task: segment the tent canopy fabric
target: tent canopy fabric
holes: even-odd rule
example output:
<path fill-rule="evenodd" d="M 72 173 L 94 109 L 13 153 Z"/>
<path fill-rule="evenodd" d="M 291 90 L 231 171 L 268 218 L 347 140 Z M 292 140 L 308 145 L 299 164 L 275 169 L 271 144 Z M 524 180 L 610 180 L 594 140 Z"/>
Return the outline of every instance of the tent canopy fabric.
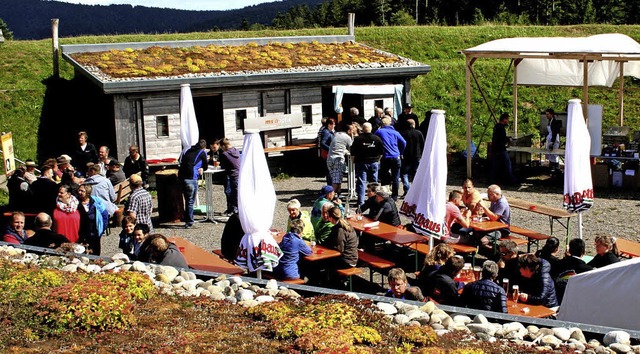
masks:
<path fill-rule="evenodd" d="M 567 38 L 563 37 L 537 37 L 507 38 L 491 41 L 462 51 L 465 55 L 478 58 L 483 57 L 522 59 L 517 68 L 517 83 L 521 85 L 576 86 L 582 86 L 584 82 L 584 72 L 582 59 L 588 59 L 588 85 L 611 87 L 620 74 L 620 61 L 626 62 L 623 67 L 625 76 L 640 77 L 640 51 L 640 44 L 625 34 L 602 34 L 586 37 Z"/>
<path fill-rule="evenodd" d="M 376 95 L 385 94 L 394 94 L 394 118 L 397 118 L 398 112 L 402 112 L 402 98 L 404 86 L 400 84 L 394 85 L 388 84 L 390 85 L 353 85 L 333 86 L 332 91 L 334 94 L 334 109 L 336 113 L 343 113 L 342 101 L 344 94 Z"/>
<path fill-rule="evenodd" d="M 637 276 L 640 271 L 640 257 L 615 263 L 605 267 L 573 276 L 569 278 L 558 317 L 559 320 L 636 330 L 640 329 L 640 309 L 637 302 L 637 292 L 640 287 L 640 277 Z"/>

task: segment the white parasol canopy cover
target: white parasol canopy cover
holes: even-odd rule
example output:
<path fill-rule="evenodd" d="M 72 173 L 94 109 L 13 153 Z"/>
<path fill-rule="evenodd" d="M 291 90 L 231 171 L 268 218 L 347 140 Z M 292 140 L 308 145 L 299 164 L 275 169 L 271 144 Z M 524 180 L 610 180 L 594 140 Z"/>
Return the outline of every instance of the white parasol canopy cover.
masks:
<path fill-rule="evenodd" d="M 243 144 L 238 186 L 238 201 L 239 217 L 245 234 L 240 244 L 237 257 L 235 261 L 239 266 L 246 268 L 251 272 L 262 270 L 271 271 L 277 266 L 282 255 L 282 251 L 270 232 L 276 203 L 276 193 L 270 175 L 261 139 L 257 131 L 246 131 Z"/>
<path fill-rule="evenodd" d="M 447 163 L 447 147 L 444 110 L 432 110 L 431 118 L 423 152 L 413 183 L 402 204 L 400 212 L 411 219 L 417 232 L 429 236 L 431 246 L 434 238 L 440 239 L 445 233 L 446 195 L 446 183 L 448 170 Z"/>
<path fill-rule="evenodd" d="M 594 195 L 591 175 L 590 156 L 590 135 L 584 117 L 580 99 L 569 99 L 567 123 L 567 135 L 565 153 L 564 194 L 563 207 L 572 212 L 579 212 L 587 210 L 594 204 Z"/>
<path fill-rule="evenodd" d="M 189 84 L 181 84 L 180 107 L 180 112 L 181 124 L 180 137 L 183 151 L 196 144 L 199 138 L 199 130 L 194 107 L 192 95 Z"/>

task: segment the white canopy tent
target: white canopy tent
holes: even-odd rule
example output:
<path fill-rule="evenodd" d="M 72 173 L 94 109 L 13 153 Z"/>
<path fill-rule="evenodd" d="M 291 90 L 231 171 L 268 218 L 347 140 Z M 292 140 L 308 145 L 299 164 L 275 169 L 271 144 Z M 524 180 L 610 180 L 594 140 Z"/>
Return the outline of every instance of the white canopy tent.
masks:
<path fill-rule="evenodd" d="M 637 302 L 637 292 L 640 287 L 640 277 L 637 276 L 640 271 L 640 257 L 615 263 L 599 269 L 583 273 L 570 277 L 568 281 L 558 316 L 559 320 L 636 330 L 640 329 L 640 308 Z"/>
<path fill-rule="evenodd" d="M 471 76 L 475 75 L 472 65 L 480 58 L 488 58 L 511 59 L 514 68 L 513 77 L 513 107 L 514 135 L 517 136 L 518 100 L 518 85 L 572 86 L 583 87 L 583 103 L 586 108 L 589 103 L 588 86 L 602 86 L 611 87 L 616 79 L 619 78 L 619 124 L 623 126 L 623 102 L 624 76 L 640 77 L 640 44 L 628 36 L 621 34 L 601 34 L 588 37 L 566 38 L 561 37 L 507 38 L 492 41 L 461 51 L 466 57 L 466 95 L 467 151 L 471 151 Z M 471 178 L 471 154 L 467 154 L 467 175 Z M 584 113 L 587 120 L 587 112 L 585 107 Z"/>
<path fill-rule="evenodd" d="M 334 94 L 334 109 L 336 113 L 343 113 L 342 101 L 344 94 L 376 95 L 385 94 L 393 95 L 394 99 L 394 117 L 397 117 L 398 112 L 402 112 L 402 100 L 404 85 L 400 84 L 394 85 L 391 84 L 387 85 L 353 85 L 333 86 L 332 91 Z"/>

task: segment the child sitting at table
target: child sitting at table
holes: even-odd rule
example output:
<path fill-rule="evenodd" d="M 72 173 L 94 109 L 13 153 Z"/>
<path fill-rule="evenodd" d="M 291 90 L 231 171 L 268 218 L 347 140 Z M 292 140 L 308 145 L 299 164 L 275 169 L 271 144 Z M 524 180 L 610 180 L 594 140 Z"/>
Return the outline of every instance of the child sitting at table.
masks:
<path fill-rule="evenodd" d="M 134 228 L 133 235 L 133 247 L 134 251 L 133 252 L 135 260 L 139 254 L 141 245 L 144 241 L 149 235 L 150 230 L 148 224 L 136 224 Z"/>
<path fill-rule="evenodd" d="M 290 232 L 284 235 L 282 240 L 279 245 L 283 253 L 278 265 L 274 270 L 274 276 L 278 279 L 286 280 L 287 279 L 299 279 L 300 275 L 298 263 L 301 254 L 307 256 L 313 254 L 311 249 L 300 236 L 304 229 L 305 223 L 300 219 L 293 219 L 290 223 Z"/>
<path fill-rule="evenodd" d="M 133 246 L 134 238 L 133 234 L 136 224 L 136 218 L 132 216 L 128 215 L 123 218 L 122 223 L 122 230 L 119 236 L 119 243 L 118 247 L 131 259 L 135 258 L 134 249 L 134 244 Z"/>
<path fill-rule="evenodd" d="M 419 287 L 409 285 L 406 275 L 403 269 L 399 268 L 394 268 L 389 271 L 388 276 L 388 282 L 390 288 L 385 295 L 385 297 L 389 297 L 407 300 L 424 301 L 425 299 Z"/>

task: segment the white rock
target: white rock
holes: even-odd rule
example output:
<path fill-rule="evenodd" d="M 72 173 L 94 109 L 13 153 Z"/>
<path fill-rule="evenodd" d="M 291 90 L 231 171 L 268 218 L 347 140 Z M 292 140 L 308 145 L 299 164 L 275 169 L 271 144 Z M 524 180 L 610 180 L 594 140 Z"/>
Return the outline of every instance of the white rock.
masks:
<path fill-rule="evenodd" d="M 128 271 L 131 270 L 132 266 L 131 264 L 124 264 L 119 268 L 124 271 Z"/>
<path fill-rule="evenodd" d="M 254 298 L 255 293 L 249 290 L 245 289 L 240 289 L 235 295 L 236 299 L 239 301 L 243 301 L 255 299 Z"/>
<path fill-rule="evenodd" d="M 156 267 L 155 272 L 157 274 L 163 274 L 170 280 L 168 281 L 172 281 L 179 275 L 179 271 L 175 268 L 171 266 L 160 266 Z"/>
<path fill-rule="evenodd" d="M 428 318 L 430 316 L 426 313 L 418 309 L 415 309 L 405 313 L 409 319 L 410 320 L 415 320 L 419 318 L 424 318 L 424 317 Z"/>
<path fill-rule="evenodd" d="M 142 262 L 138 261 L 135 261 L 132 265 L 132 270 L 135 271 L 143 272 L 146 270 L 146 266 Z"/>
<path fill-rule="evenodd" d="M 570 338 L 568 342 L 573 345 L 573 348 L 578 351 L 580 352 L 584 352 L 586 349 L 586 347 L 584 343 L 583 342 L 573 338 Z"/>
<path fill-rule="evenodd" d="M 482 333 L 486 334 L 490 336 L 493 336 L 497 330 L 496 327 L 488 323 L 470 323 L 466 326 L 471 332 L 475 334 Z"/>
<path fill-rule="evenodd" d="M 231 304 L 235 304 L 237 303 L 237 299 L 235 297 L 231 296 L 227 296 L 225 299 L 225 301 L 231 303 Z"/>
<path fill-rule="evenodd" d="M 359 297 L 356 293 L 350 292 L 346 292 L 348 293 L 344 293 L 344 295 L 350 298 L 352 298 L 358 300 L 359 298 Z"/>
<path fill-rule="evenodd" d="M 552 346 L 550 347 L 555 348 L 558 346 L 562 343 L 562 341 L 554 335 L 545 335 L 541 338 L 541 342 L 542 344 Z"/>
<path fill-rule="evenodd" d="M 630 345 L 630 334 L 624 331 L 611 331 L 604 335 L 604 337 L 603 342 L 605 346 L 609 346 L 612 344 L 617 343 Z"/>
<path fill-rule="evenodd" d="M 222 280 L 217 282 L 213 285 L 216 285 L 223 289 L 230 286 L 230 282 L 227 280 Z"/>
<path fill-rule="evenodd" d="M 74 273 L 77 272 L 78 266 L 77 264 L 68 264 L 61 268 L 62 271 Z"/>
<path fill-rule="evenodd" d="M 270 302 L 276 300 L 271 296 L 266 295 L 263 295 L 256 297 L 255 300 L 258 303 Z"/>
<path fill-rule="evenodd" d="M 469 316 L 463 315 L 457 315 L 453 316 L 453 321 L 460 324 L 465 324 L 465 325 L 472 322 L 472 320 Z"/>
<path fill-rule="evenodd" d="M 386 315 L 393 315 L 397 313 L 397 310 L 395 306 L 391 304 L 384 302 L 379 302 L 375 305 Z"/>
<path fill-rule="evenodd" d="M 403 314 L 396 314 L 394 317 L 394 322 L 400 325 L 403 325 L 409 322 L 409 319 L 407 315 Z"/>
<path fill-rule="evenodd" d="M 186 281 L 187 280 L 182 277 L 182 276 L 179 275 L 175 277 L 172 281 L 174 283 L 178 283 L 176 284 L 182 283 Z"/>
<path fill-rule="evenodd" d="M 86 265 L 88 265 L 90 263 L 90 259 L 88 257 L 84 256 L 83 256 L 81 257 L 80 258 L 81 262 Z"/>
<path fill-rule="evenodd" d="M 420 308 L 420 309 L 430 315 L 435 311 L 436 307 L 435 303 L 431 302 L 433 301 L 428 301 L 426 304 L 421 307 Z"/>
<path fill-rule="evenodd" d="M 552 328 L 553 332 L 556 337 L 564 342 L 564 341 L 568 341 L 571 335 L 571 333 L 570 329 L 562 327 L 554 327 L 556 328 Z"/>
<path fill-rule="evenodd" d="M 117 262 L 111 262 L 102 267 L 102 270 L 105 271 L 110 271 L 121 265 Z"/>
<path fill-rule="evenodd" d="M 481 314 L 479 314 L 475 316 L 472 322 L 472 323 L 477 324 L 488 324 L 489 322 L 485 316 Z"/>
<path fill-rule="evenodd" d="M 89 273 L 93 273 L 95 274 L 100 273 L 101 269 L 97 264 L 91 264 L 87 266 L 85 271 Z"/>
<path fill-rule="evenodd" d="M 265 286 L 265 289 L 269 290 L 273 290 L 273 289 L 277 290 L 278 288 L 277 281 L 274 279 L 270 279 Z"/>
<path fill-rule="evenodd" d="M 240 277 L 236 276 L 232 276 L 234 277 L 230 277 L 229 280 L 231 284 L 237 284 L 238 286 L 242 285 L 243 281 Z"/>
<path fill-rule="evenodd" d="M 225 300 L 225 296 L 220 292 L 221 293 L 212 293 L 210 297 L 213 300 L 217 301 L 221 301 Z"/>
<path fill-rule="evenodd" d="M 112 261 L 120 260 L 126 263 L 130 262 L 130 260 L 128 256 L 126 254 L 122 253 L 115 253 L 111 258 Z"/>
<path fill-rule="evenodd" d="M 630 345 L 619 343 L 614 343 L 609 346 L 610 349 L 619 354 L 622 353 L 628 353 L 632 352 L 632 349 Z"/>
<path fill-rule="evenodd" d="M 255 306 L 259 304 L 259 302 L 255 300 L 251 299 L 253 300 L 249 300 L 238 302 L 238 304 L 246 308 L 250 308 Z"/>
<path fill-rule="evenodd" d="M 570 328 L 571 333 L 570 338 L 574 339 L 582 343 L 586 343 L 586 339 L 581 329 L 576 327 L 572 327 L 574 328 Z"/>

